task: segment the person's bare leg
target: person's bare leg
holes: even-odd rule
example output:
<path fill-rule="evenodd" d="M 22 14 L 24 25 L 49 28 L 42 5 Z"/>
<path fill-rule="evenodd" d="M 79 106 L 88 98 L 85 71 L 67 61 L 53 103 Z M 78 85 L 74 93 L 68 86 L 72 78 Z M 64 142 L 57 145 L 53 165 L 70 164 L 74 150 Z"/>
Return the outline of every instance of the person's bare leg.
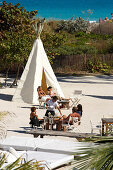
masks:
<path fill-rule="evenodd" d="M 64 126 L 63 129 L 64 133 L 66 130 L 66 126 Z"/>
<path fill-rule="evenodd" d="M 50 122 L 46 123 L 46 130 L 49 130 L 49 123 Z"/>
<path fill-rule="evenodd" d="M 80 123 L 82 122 L 78 121 L 78 125 L 82 124 Z"/>
<path fill-rule="evenodd" d="M 62 121 L 59 121 L 57 126 L 57 130 L 60 131 L 62 128 Z"/>

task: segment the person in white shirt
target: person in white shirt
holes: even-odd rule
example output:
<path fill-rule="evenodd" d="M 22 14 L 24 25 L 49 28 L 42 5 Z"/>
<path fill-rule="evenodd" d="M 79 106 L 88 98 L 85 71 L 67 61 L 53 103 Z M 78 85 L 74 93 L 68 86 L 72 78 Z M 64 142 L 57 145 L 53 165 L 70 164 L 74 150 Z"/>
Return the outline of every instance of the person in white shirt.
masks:
<path fill-rule="evenodd" d="M 58 109 L 61 116 L 62 116 L 62 114 L 59 106 L 57 102 L 58 99 L 57 96 L 53 96 L 52 99 L 48 99 L 46 100 L 47 110 L 45 116 L 47 116 L 48 118 L 49 114 L 49 113 L 54 116 L 55 116 L 55 109 L 57 108 Z"/>

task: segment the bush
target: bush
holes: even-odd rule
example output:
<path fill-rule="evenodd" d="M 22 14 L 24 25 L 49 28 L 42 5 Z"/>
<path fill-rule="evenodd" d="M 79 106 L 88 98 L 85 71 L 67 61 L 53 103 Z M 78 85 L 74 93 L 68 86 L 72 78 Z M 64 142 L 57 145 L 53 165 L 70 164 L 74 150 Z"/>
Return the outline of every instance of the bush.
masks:
<path fill-rule="evenodd" d="M 89 72 L 94 73 L 99 72 L 105 74 L 109 74 L 110 72 L 110 66 L 109 66 L 105 63 L 99 62 L 101 61 L 96 61 L 96 62 L 91 60 L 87 60 L 86 67 L 86 68 Z"/>
<path fill-rule="evenodd" d="M 78 46 L 71 44 L 69 45 L 63 45 L 59 47 L 56 49 L 53 50 L 56 52 L 60 54 L 58 55 L 74 55 L 79 54 L 80 55 L 89 54 L 93 54 L 97 53 L 97 49 L 96 48 L 92 46 L 82 45 L 76 45 Z"/>
<path fill-rule="evenodd" d="M 71 33 L 83 31 L 81 32 L 87 32 L 88 28 L 88 21 L 86 21 L 80 17 L 78 18 L 77 18 L 74 20 L 73 18 L 69 20 L 65 20 L 67 21 L 63 20 L 58 24 L 57 32 L 58 31 L 63 30 L 68 32 Z"/>

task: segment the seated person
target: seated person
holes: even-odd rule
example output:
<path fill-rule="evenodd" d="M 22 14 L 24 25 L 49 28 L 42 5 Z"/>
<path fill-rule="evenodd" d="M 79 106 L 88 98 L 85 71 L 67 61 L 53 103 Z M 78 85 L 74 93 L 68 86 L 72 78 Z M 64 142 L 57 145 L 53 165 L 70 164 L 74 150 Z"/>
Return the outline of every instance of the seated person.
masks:
<path fill-rule="evenodd" d="M 47 110 L 45 116 L 49 117 L 49 114 L 47 113 L 49 113 L 54 116 L 55 116 L 55 109 L 57 108 L 58 109 L 61 116 L 62 116 L 62 114 L 59 106 L 57 102 L 58 98 L 57 96 L 54 96 L 50 99 L 46 99 Z"/>
<path fill-rule="evenodd" d="M 48 95 L 51 97 L 56 95 L 56 93 L 52 91 L 52 87 L 50 85 L 47 89 L 48 91 Z"/>
<path fill-rule="evenodd" d="M 82 111 L 83 113 L 82 106 L 83 105 L 79 104 L 77 106 L 77 114 L 78 112 L 81 117 L 82 115 Z"/>
<path fill-rule="evenodd" d="M 43 123 L 43 119 L 39 119 L 37 114 L 36 113 L 36 107 L 31 107 L 30 119 L 30 123 L 28 124 L 31 124 L 33 128 L 33 125 L 39 127 L 41 123 L 42 124 Z"/>
<path fill-rule="evenodd" d="M 38 86 L 37 90 L 39 98 L 39 99 L 43 99 L 41 100 L 46 101 L 47 98 L 51 99 L 50 98 L 50 96 L 49 95 L 45 95 L 47 94 L 42 90 L 42 86 Z"/>
<path fill-rule="evenodd" d="M 70 114 L 66 117 L 64 115 L 63 119 L 66 121 L 69 121 L 70 117 L 78 117 L 79 124 L 80 126 L 80 116 L 77 112 L 77 107 L 73 107 L 72 109 L 72 113 Z M 68 123 L 73 124 L 73 122 L 71 121 Z"/>

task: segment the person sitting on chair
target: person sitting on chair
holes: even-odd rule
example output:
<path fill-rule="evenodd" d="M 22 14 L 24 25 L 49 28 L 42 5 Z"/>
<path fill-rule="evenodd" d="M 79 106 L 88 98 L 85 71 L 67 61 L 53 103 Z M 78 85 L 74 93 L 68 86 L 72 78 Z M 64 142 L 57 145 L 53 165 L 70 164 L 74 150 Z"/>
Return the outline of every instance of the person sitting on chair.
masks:
<path fill-rule="evenodd" d="M 47 89 L 48 91 L 48 95 L 51 97 L 56 95 L 56 93 L 52 91 L 52 87 L 50 85 Z"/>
<path fill-rule="evenodd" d="M 83 105 L 79 104 L 77 106 L 77 114 L 78 112 L 81 117 L 82 115 L 82 111 L 83 113 L 82 106 Z"/>
<path fill-rule="evenodd" d="M 41 100 L 45 101 L 47 101 L 45 100 L 49 98 L 50 100 L 50 96 L 49 95 L 45 95 L 47 94 L 43 91 L 42 86 L 38 86 L 37 90 L 39 98 L 39 99 L 43 99 Z"/>
<path fill-rule="evenodd" d="M 69 121 L 70 117 L 74 118 L 72 117 L 78 117 L 79 124 L 78 122 L 79 126 L 80 124 L 80 117 L 79 113 L 77 113 L 78 108 L 77 107 L 73 107 L 72 109 L 72 113 L 70 114 L 66 117 L 64 115 L 63 119 L 67 122 Z M 73 124 L 73 122 L 71 121 L 68 123 Z"/>
<path fill-rule="evenodd" d="M 61 116 L 62 116 L 62 114 L 59 106 L 57 102 L 58 98 L 57 96 L 54 96 L 50 99 L 46 99 L 47 110 L 45 116 L 49 117 L 49 113 L 53 116 L 55 116 L 55 109 L 57 108 L 58 109 Z"/>
<path fill-rule="evenodd" d="M 43 119 L 39 119 L 37 114 L 36 113 L 36 107 L 31 107 L 30 119 L 30 123 L 28 123 L 32 125 L 32 127 L 35 126 L 39 127 L 43 122 Z"/>

